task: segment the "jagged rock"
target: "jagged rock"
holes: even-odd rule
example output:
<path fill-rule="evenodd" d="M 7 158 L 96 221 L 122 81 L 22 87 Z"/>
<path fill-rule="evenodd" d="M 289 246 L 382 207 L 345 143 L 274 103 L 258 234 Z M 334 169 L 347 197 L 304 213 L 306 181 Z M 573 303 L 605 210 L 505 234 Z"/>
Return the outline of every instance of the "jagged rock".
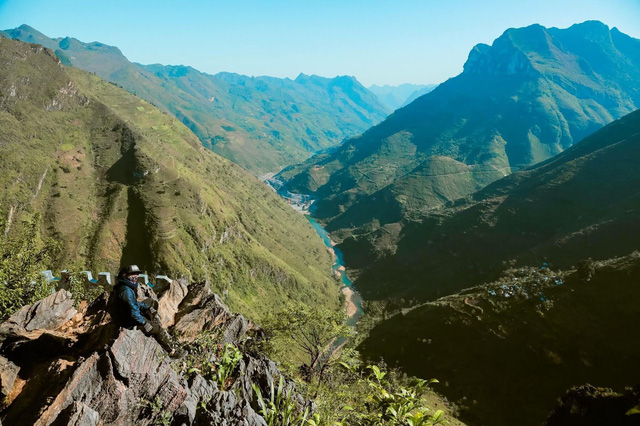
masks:
<path fill-rule="evenodd" d="M 73 305 L 73 299 L 71 293 L 65 290 L 60 290 L 41 300 L 29 306 L 25 306 L 15 313 L 4 323 L 0 326 L 0 330 L 14 329 L 15 328 L 27 331 L 40 330 L 55 330 L 62 326 L 76 314 L 76 310 Z"/>
<path fill-rule="evenodd" d="M 166 413 L 172 417 L 172 424 L 181 424 L 265 426 L 265 420 L 255 412 L 256 402 L 252 385 L 256 383 L 265 398 L 269 398 L 270 389 L 280 374 L 275 364 L 266 357 L 245 355 L 239 363 L 228 390 L 220 390 L 216 383 L 198 374 L 191 374 L 189 382 L 177 373 L 181 360 L 173 361 L 156 341 L 137 330 L 119 329 L 109 313 L 112 306 L 107 295 L 102 295 L 89 305 L 81 304 L 78 311 L 74 309 L 71 294 L 63 290 L 19 311 L 0 327 L 0 384 L 6 405 L 0 412 L 0 420 L 5 424 L 66 425 L 147 425 L 157 421 Z M 174 329 L 185 341 L 205 330 L 214 330 L 223 343 L 240 344 L 248 331 L 256 327 L 240 315 L 234 315 L 218 296 L 210 291 L 206 282 L 189 286 L 175 281 L 175 286 L 166 289 L 160 298 L 159 313 L 163 312 L 167 321 L 176 319 Z M 300 406 L 304 403 L 299 394 L 293 393 Z M 140 298 L 152 296 L 143 288 Z M 293 391 L 293 384 L 287 381 L 286 388 Z"/>
<path fill-rule="evenodd" d="M 172 280 L 162 294 L 158 302 L 158 318 L 162 326 L 166 328 L 174 324 L 174 315 L 179 311 L 179 306 L 188 293 L 187 285 L 181 280 Z"/>
<path fill-rule="evenodd" d="M 234 392 L 218 392 L 207 405 L 207 411 L 197 418 L 195 424 L 197 425 L 244 426 L 266 426 L 265 420 L 254 411 L 248 401 L 238 398 Z"/>
<path fill-rule="evenodd" d="M 100 416 L 98 412 L 95 411 L 82 402 L 76 402 L 61 412 L 60 415 L 52 425 L 54 426 L 58 425 L 63 426 L 63 425 L 72 426 L 97 426 L 100 420 Z"/>
<path fill-rule="evenodd" d="M 202 302 L 213 295 L 213 293 L 211 290 L 211 284 L 208 280 L 206 281 L 197 283 L 193 283 L 189 286 L 187 295 L 183 301 L 180 307 L 181 310 L 185 310 L 190 307 L 201 306 Z"/>
<path fill-rule="evenodd" d="M 210 401 L 213 396 L 218 390 L 216 382 L 205 380 L 201 375 L 196 375 L 189 385 L 189 394 L 184 402 L 183 407 L 186 416 L 189 423 L 193 422 L 196 416 L 198 408 L 198 403 L 201 401 Z"/>
<path fill-rule="evenodd" d="M 223 339 L 225 343 L 230 343 L 236 345 L 241 342 L 244 336 L 249 328 L 249 323 L 242 315 L 238 315 L 226 325 L 223 334 Z"/>
<path fill-rule="evenodd" d="M 158 297 L 156 293 L 154 291 L 149 285 L 139 282 L 138 285 L 136 292 L 136 296 L 138 300 L 144 300 L 148 298 L 150 298 L 154 300 L 154 301 L 158 301 Z"/>
<path fill-rule="evenodd" d="M 2 397 L 7 397 L 12 389 L 19 371 L 19 367 L 4 357 L 0 356 L 0 392 L 2 393 Z"/>
<path fill-rule="evenodd" d="M 183 339 L 193 338 L 202 331 L 211 330 L 225 323 L 231 319 L 232 315 L 229 309 L 222 301 L 217 294 L 214 294 L 201 300 L 199 304 L 177 320 L 174 328 Z"/>
<path fill-rule="evenodd" d="M 101 354 L 97 352 L 79 365 L 66 385 L 40 417 L 38 422 L 48 425 L 55 421 L 70 406 L 81 400 L 92 410 L 98 413 L 102 424 L 129 424 L 140 423 L 145 414 L 144 401 L 159 401 L 166 410 L 173 411 L 183 403 L 187 396 L 186 382 L 172 369 L 166 353 L 154 340 L 145 336 L 142 332 L 135 330 L 123 330 L 109 349 Z"/>
<path fill-rule="evenodd" d="M 280 374 L 274 362 L 265 357 L 255 357 L 247 356 L 239 362 L 238 369 L 240 373 L 239 379 L 234 383 L 233 390 L 240 390 L 245 397 L 252 401 L 253 395 L 252 384 L 257 384 L 262 389 L 270 389 L 271 385 L 275 383 L 275 378 Z"/>

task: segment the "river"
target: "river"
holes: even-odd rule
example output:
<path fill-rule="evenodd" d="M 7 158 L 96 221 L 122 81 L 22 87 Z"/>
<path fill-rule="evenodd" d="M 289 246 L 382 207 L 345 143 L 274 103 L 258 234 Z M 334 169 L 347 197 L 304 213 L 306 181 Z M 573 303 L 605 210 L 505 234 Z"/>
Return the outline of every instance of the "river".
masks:
<path fill-rule="evenodd" d="M 336 247 L 325 229 L 311 216 L 310 212 L 313 201 L 308 195 L 290 193 L 285 187 L 282 181 L 275 178 L 275 173 L 268 173 L 258 178 L 266 184 L 284 199 L 297 211 L 304 214 L 314 229 L 322 239 L 327 248 L 334 254 L 334 262 L 332 268 L 333 274 L 340 277 L 342 285 L 341 291 L 345 294 L 347 302 L 347 314 L 348 316 L 347 325 L 351 326 L 355 326 L 364 313 L 362 306 L 362 296 L 352 287 L 352 282 L 348 277 L 346 273 L 343 254 L 340 249 Z"/>
<path fill-rule="evenodd" d="M 309 215 L 305 215 L 314 229 L 322 239 L 325 244 L 334 254 L 334 262 L 332 268 L 333 273 L 339 276 L 342 284 L 341 290 L 347 297 L 347 312 L 349 317 L 347 323 L 350 326 L 355 326 L 364 313 L 362 306 L 362 298 L 358 292 L 353 289 L 352 282 L 348 277 L 345 270 L 344 259 L 341 250 L 334 245 L 327 232 L 316 220 Z"/>

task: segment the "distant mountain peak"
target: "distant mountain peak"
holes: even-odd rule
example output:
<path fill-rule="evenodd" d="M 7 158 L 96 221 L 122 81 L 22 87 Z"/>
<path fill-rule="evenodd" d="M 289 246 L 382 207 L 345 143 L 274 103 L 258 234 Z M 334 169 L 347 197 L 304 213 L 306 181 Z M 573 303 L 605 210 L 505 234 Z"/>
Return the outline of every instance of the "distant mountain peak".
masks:
<path fill-rule="evenodd" d="M 464 67 L 465 73 L 492 75 L 534 75 L 547 72 L 560 72 L 561 67 L 568 67 L 575 59 L 576 49 L 594 49 L 601 52 L 612 52 L 615 48 L 612 38 L 613 31 L 605 24 L 599 21 L 588 21 L 571 26 L 566 29 L 546 28 L 538 24 L 534 24 L 523 28 L 509 28 L 489 46 L 485 44 L 478 44 L 472 50 Z M 547 65 L 555 63 L 551 68 Z M 622 34 L 615 30 L 616 35 Z"/>
<path fill-rule="evenodd" d="M 463 67 L 464 73 L 479 74 L 502 75 L 531 75 L 537 72 L 526 54 L 513 43 L 509 35 L 504 35 L 491 46 L 480 44 L 476 45 L 471 51 Z"/>
<path fill-rule="evenodd" d="M 23 24 L 16 28 L 24 31 L 35 32 L 39 32 L 36 30 L 32 27 L 26 24 Z"/>
<path fill-rule="evenodd" d="M 597 33 L 609 33 L 610 31 L 609 26 L 600 21 L 596 20 L 589 20 L 581 23 L 577 23 L 568 28 L 569 31 L 574 31 L 578 30 L 582 32 Z"/>
<path fill-rule="evenodd" d="M 68 50 L 71 48 L 80 48 L 83 44 L 78 40 L 74 38 L 68 37 L 64 37 L 59 43 L 59 47 L 64 50 Z"/>

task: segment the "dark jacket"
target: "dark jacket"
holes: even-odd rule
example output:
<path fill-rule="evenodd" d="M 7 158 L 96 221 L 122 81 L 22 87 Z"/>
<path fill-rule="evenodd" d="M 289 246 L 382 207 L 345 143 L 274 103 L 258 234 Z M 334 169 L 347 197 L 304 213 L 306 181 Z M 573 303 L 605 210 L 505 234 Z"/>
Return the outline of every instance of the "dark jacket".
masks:
<path fill-rule="evenodd" d="M 149 307 L 146 303 L 137 301 L 136 292 L 138 284 L 130 281 L 125 277 L 122 277 L 114 287 L 114 292 L 116 296 L 116 303 L 117 307 L 116 312 L 118 322 L 123 326 L 129 328 L 136 326 L 141 326 L 145 324 L 147 320 L 142 313 L 148 311 Z"/>

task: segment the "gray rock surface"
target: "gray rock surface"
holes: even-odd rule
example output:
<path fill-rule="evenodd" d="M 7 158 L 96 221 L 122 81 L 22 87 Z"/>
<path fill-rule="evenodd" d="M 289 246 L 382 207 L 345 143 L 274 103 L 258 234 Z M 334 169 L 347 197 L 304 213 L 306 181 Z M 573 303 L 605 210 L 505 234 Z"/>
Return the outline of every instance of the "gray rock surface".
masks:
<path fill-rule="evenodd" d="M 252 385 L 256 383 L 265 398 L 269 398 L 270 387 L 277 387 L 280 373 L 274 363 L 262 355 L 252 356 L 245 354 L 228 383 L 229 390 L 221 390 L 216 382 L 192 371 L 186 379 L 176 371 L 184 371 L 182 360 L 172 360 L 157 342 L 140 331 L 118 328 L 111 319 L 108 307 L 110 302 L 103 295 L 90 305 L 83 305 L 77 313 L 70 292 L 62 290 L 30 306 L 25 306 L 0 327 L 0 385 L 6 404 L 0 412 L 1 424 L 67 425 L 81 426 L 108 425 L 148 425 L 167 417 L 176 425 L 225 425 L 266 426 L 264 419 L 256 412 L 257 404 Z M 165 288 L 160 298 L 159 311 L 169 323 L 175 319 L 174 331 L 187 343 L 201 331 L 211 331 L 224 343 L 241 344 L 247 333 L 257 328 L 240 315 L 233 314 L 217 295 L 210 291 L 207 283 L 187 285 L 173 280 L 176 285 Z M 144 289 L 138 297 L 144 298 L 152 296 Z M 293 393 L 300 406 L 305 403 L 298 394 Z M 294 391 L 292 383 L 287 383 L 287 389 Z"/>
<path fill-rule="evenodd" d="M 0 392 L 2 393 L 2 397 L 7 397 L 12 389 L 20 368 L 6 358 L 0 356 Z"/>
<path fill-rule="evenodd" d="M 27 331 L 40 330 L 56 330 L 72 318 L 77 312 L 73 305 L 73 299 L 71 293 L 65 290 L 60 290 L 41 300 L 31 305 L 22 307 L 4 323 L 0 327 L 0 329 L 15 328 L 22 329 Z"/>

